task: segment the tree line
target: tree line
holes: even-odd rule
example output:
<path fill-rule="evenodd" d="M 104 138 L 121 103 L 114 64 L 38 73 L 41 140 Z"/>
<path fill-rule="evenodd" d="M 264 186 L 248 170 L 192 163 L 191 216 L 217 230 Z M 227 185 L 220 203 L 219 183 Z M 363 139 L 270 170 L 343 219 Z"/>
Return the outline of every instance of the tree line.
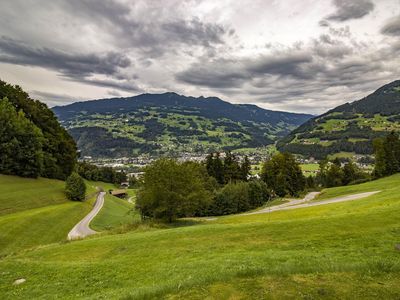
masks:
<path fill-rule="evenodd" d="M 291 154 L 278 154 L 272 157 L 270 161 L 265 163 L 260 179 L 252 178 L 250 174 L 250 162 L 246 156 L 241 162 L 231 152 L 226 152 L 223 158 L 219 153 L 210 153 L 204 163 L 188 162 L 177 162 L 176 160 L 163 158 L 156 161 L 146 167 L 140 188 L 137 197 L 136 207 L 140 210 L 143 218 L 163 219 L 169 222 L 181 217 L 223 215 L 244 212 L 262 206 L 273 197 L 286 195 L 295 196 L 305 189 L 306 182 L 299 165 Z M 283 188 L 279 185 L 283 183 Z"/>
<path fill-rule="evenodd" d="M 52 111 L 45 104 L 33 99 L 18 86 L 13 86 L 3 81 L 0 81 L 0 173 L 35 178 L 40 176 L 45 177 L 65 180 L 71 173 L 74 169 L 77 157 L 77 148 L 73 139 L 59 123 Z"/>

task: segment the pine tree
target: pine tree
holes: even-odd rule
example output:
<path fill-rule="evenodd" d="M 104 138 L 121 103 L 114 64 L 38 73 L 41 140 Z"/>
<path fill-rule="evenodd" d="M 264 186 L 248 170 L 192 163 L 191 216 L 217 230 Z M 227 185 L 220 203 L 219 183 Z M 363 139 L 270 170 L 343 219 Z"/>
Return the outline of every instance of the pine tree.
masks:
<path fill-rule="evenodd" d="M 251 168 L 251 164 L 247 156 L 247 154 L 244 158 L 243 162 L 242 162 L 240 167 L 241 175 L 241 179 L 245 181 L 247 181 L 250 174 Z"/>

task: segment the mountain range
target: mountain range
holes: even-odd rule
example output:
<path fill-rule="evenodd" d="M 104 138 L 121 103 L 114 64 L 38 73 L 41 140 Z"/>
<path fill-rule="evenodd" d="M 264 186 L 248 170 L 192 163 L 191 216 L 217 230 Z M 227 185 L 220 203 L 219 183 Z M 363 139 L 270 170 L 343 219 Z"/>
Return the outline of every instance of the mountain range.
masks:
<path fill-rule="evenodd" d="M 372 139 L 381 137 L 392 131 L 400 131 L 400 80 L 398 80 L 383 86 L 371 94 L 360 100 L 350 103 L 346 103 L 331 110 L 326 113 L 309 120 L 277 143 L 278 150 L 285 151 L 306 156 L 311 156 L 320 159 L 326 157 L 327 155 L 342 152 L 349 152 L 359 154 L 370 154 L 373 152 L 372 145 Z"/>
<path fill-rule="evenodd" d="M 171 155 L 184 152 L 199 153 L 214 151 L 229 150 L 260 147 L 272 144 L 314 116 L 307 114 L 300 114 L 267 110 L 254 105 L 244 104 L 233 104 L 214 97 L 188 97 L 169 92 L 161 94 L 142 94 L 134 97 L 104 99 L 79 102 L 64 106 L 56 106 L 53 110 L 62 124 L 70 133 L 74 137 L 83 156 L 104 157 L 112 157 L 129 156 L 146 153 L 153 154 L 167 154 Z"/>

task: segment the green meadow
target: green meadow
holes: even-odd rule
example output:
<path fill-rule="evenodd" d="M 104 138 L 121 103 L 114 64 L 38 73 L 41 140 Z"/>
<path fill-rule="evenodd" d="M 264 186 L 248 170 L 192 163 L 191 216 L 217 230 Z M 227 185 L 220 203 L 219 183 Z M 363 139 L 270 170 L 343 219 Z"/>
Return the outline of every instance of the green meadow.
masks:
<path fill-rule="evenodd" d="M 360 185 L 324 190 L 321 199 L 362 192 L 378 190 L 382 192 L 365 199 L 286 211 L 278 211 L 270 214 L 225 216 L 209 221 L 204 220 L 180 221 L 181 225 L 162 229 L 138 230 L 120 234 L 106 234 L 75 242 L 47 244 L 32 250 L 14 253 L 0 259 L 0 294 L 2 299 L 62 298 L 71 299 L 83 298 L 92 299 L 270 299 L 398 299 L 400 295 L 400 252 L 394 248 L 400 243 L 400 174 Z M 12 283 L 19 278 L 25 278 L 26 282 L 15 287 Z"/>

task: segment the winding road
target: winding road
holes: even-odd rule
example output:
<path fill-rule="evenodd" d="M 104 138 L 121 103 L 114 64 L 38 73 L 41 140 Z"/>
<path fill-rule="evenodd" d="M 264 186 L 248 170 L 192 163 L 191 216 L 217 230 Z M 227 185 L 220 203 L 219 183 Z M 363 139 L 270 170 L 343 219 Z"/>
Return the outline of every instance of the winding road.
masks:
<path fill-rule="evenodd" d="M 303 199 L 299 200 L 293 200 L 289 202 L 280 205 L 264 208 L 260 210 L 254 212 L 243 214 L 244 215 L 248 215 L 268 213 L 275 211 L 288 210 L 300 208 L 310 207 L 328 204 L 342 202 L 355 200 L 365 198 L 380 192 L 381 191 L 375 191 L 371 192 L 367 192 L 349 195 L 333 198 L 316 202 L 309 202 L 321 193 L 317 192 L 312 192 L 307 194 Z"/>
<path fill-rule="evenodd" d="M 79 223 L 75 225 L 68 235 L 68 240 L 71 240 L 80 239 L 90 235 L 96 234 L 97 232 L 91 229 L 89 226 L 90 223 L 93 219 L 98 213 L 101 209 L 104 203 L 104 197 L 106 193 L 104 192 L 100 192 L 97 197 L 96 201 L 93 208 Z"/>

